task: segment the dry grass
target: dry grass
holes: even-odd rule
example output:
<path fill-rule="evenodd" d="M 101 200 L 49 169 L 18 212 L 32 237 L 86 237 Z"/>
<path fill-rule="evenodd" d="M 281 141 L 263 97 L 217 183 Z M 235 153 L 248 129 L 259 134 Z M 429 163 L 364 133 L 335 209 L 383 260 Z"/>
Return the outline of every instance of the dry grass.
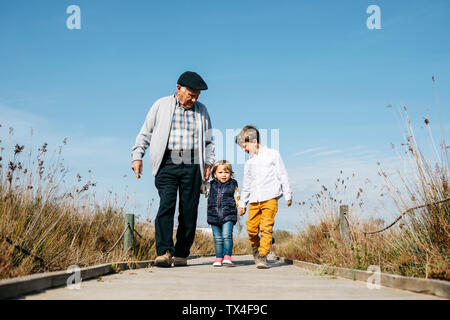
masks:
<path fill-rule="evenodd" d="M 0 158 L 0 234 L 0 278 L 6 278 L 38 272 L 60 270 L 76 264 L 81 267 L 111 261 L 125 260 L 129 258 L 120 247 L 107 254 L 124 229 L 123 210 L 116 203 L 107 201 L 103 204 L 92 204 L 92 195 L 88 190 L 96 185 L 89 181 L 64 192 L 62 186 L 67 171 L 60 162 L 62 146 L 60 148 L 53 163 L 46 163 L 47 143 L 38 149 L 36 159 L 31 159 L 32 151 L 28 155 L 28 166 L 23 165 L 22 154 L 26 150 L 24 146 L 16 145 L 7 165 L 3 166 L 3 159 Z M 145 223 L 137 223 L 136 228 L 144 238 L 138 245 L 138 259 L 151 258 L 154 253 L 154 232 L 150 225 Z M 81 178 L 78 174 L 77 180 L 81 184 Z"/>
<path fill-rule="evenodd" d="M 307 226 L 296 234 L 291 234 L 282 241 L 277 240 L 275 251 L 277 255 L 315 263 L 366 270 L 370 265 L 380 265 L 381 271 L 410 276 L 450 280 L 450 202 L 432 204 L 450 196 L 449 187 L 449 160 L 445 140 L 439 149 L 434 148 L 436 160 L 433 164 L 421 151 L 416 141 L 411 121 L 404 108 L 402 112 L 406 125 L 405 144 L 407 160 L 410 164 L 409 173 L 397 171 L 401 184 L 393 184 L 386 173 L 380 170 L 378 174 L 384 179 L 384 186 L 400 213 L 423 204 L 429 204 L 405 215 L 397 224 L 384 232 L 364 235 L 364 232 L 382 229 L 386 223 L 381 219 L 370 218 L 363 219 L 358 214 L 358 208 L 364 205 L 361 199 L 362 189 L 359 189 L 350 201 L 355 203 L 350 206 L 349 221 L 351 228 L 351 241 L 346 246 L 339 233 L 339 228 L 335 229 L 339 206 L 344 198 L 349 201 L 344 195 L 350 178 L 339 177 L 332 192 L 322 185 L 323 190 L 301 205 L 306 206 L 318 217 L 318 222 Z M 430 121 L 425 119 L 425 124 L 431 136 Z"/>
<path fill-rule="evenodd" d="M 148 222 L 136 221 L 135 228 L 143 238 L 135 237 L 136 247 L 133 255 L 123 252 L 123 241 L 113 250 L 108 253 L 124 230 L 124 207 L 115 200 L 107 200 L 100 204 L 91 190 L 96 185 L 90 181 L 82 182 L 82 176 L 77 175 L 77 185 L 68 190 L 63 187 L 67 171 L 60 162 L 63 145 L 52 157 L 53 162 L 47 163 L 47 143 L 37 150 L 34 160 L 30 149 L 26 160 L 25 146 L 16 145 L 7 161 L 3 158 L 4 150 L 0 141 L 0 279 L 48 271 L 64 270 L 73 264 L 83 267 L 101 263 L 134 260 L 150 260 L 156 257 L 154 227 Z M 214 254 L 214 248 L 212 236 L 197 232 L 190 254 Z M 236 253 L 250 252 L 246 239 L 236 239 L 234 247 Z M 10 136 L 14 130 L 10 128 Z"/>
<path fill-rule="evenodd" d="M 387 231 L 366 236 L 364 232 L 381 229 L 385 224 L 385 220 L 372 218 L 364 219 L 358 215 L 358 208 L 364 205 L 361 194 L 365 192 L 361 187 L 353 196 L 349 197 L 352 181 L 342 175 L 336 181 L 334 191 L 322 185 L 322 191 L 300 205 L 309 209 L 318 219 L 317 223 L 311 224 L 294 234 L 284 231 L 275 231 L 275 254 L 285 257 L 317 263 L 365 270 L 369 265 L 379 265 L 382 271 L 410 276 L 450 280 L 450 203 L 432 204 L 450 196 L 449 185 L 449 160 L 445 141 L 435 154 L 438 160 L 433 163 L 423 155 L 416 141 L 411 122 L 404 109 L 406 127 L 405 146 L 411 172 L 397 172 L 402 185 L 392 183 L 388 175 L 380 169 L 379 174 L 384 180 L 384 187 L 395 203 L 399 213 L 421 204 L 429 204 L 407 215 L 398 223 Z M 3 149 L 0 141 L 0 279 L 46 271 L 63 270 L 71 265 L 86 266 L 107 262 L 154 259 L 156 255 L 154 229 L 150 222 L 136 222 L 135 228 L 143 238 L 137 238 L 135 255 L 131 256 L 123 252 L 122 243 L 109 253 L 108 252 L 124 230 L 124 206 L 110 200 L 99 203 L 89 190 L 96 185 L 90 181 L 82 183 L 81 176 L 77 176 L 78 184 L 69 190 L 63 190 L 63 182 L 67 172 L 60 162 L 62 146 L 53 156 L 54 162 L 46 163 L 47 144 L 42 145 L 33 161 L 30 150 L 26 165 L 22 164 L 25 147 L 16 144 L 8 161 L 3 159 Z M 339 205 L 352 201 L 348 217 L 351 228 L 351 242 L 346 245 L 340 236 L 339 228 L 335 228 Z M 197 232 L 190 254 L 214 254 L 214 243 L 211 235 Z M 234 253 L 250 253 L 250 244 L 246 238 L 237 238 L 234 243 Z M 429 130 L 429 122 L 427 118 L 425 124 Z"/>

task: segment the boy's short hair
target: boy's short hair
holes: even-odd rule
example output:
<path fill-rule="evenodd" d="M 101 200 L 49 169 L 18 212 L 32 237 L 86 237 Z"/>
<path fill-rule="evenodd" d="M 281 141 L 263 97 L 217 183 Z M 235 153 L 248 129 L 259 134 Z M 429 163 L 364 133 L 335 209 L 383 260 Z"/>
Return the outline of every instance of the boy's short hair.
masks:
<path fill-rule="evenodd" d="M 233 172 L 231 163 L 225 160 L 220 160 L 215 163 L 212 169 L 212 177 L 215 178 L 215 174 L 219 166 L 221 165 L 225 166 L 225 170 L 229 171 L 232 178 L 233 177 L 235 176 L 235 173 Z"/>
<path fill-rule="evenodd" d="M 259 132 L 255 127 L 251 125 L 246 125 L 240 132 L 237 136 L 236 135 L 235 141 L 239 146 L 243 147 L 244 143 L 247 142 L 251 142 L 256 139 L 258 144 L 260 141 L 260 136 Z"/>

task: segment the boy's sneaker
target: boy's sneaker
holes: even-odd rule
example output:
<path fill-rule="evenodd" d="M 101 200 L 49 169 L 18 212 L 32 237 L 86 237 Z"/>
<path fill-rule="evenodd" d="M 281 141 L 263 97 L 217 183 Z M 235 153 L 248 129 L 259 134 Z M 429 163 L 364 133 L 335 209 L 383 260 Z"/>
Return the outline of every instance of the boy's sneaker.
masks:
<path fill-rule="evenodd" d="M 155 260 L 155 266 L 160 267 L 171 267 L 172 263 L 172 256 L 169 250 L 167 250 L 165 254 L 157 257 Z"/>
<path fill-rule="evenodd" d="M 219 267 L 223 265 L 222 264 L 223 258 L 216 258 L 213 263 L 214 268 L 215 267 Z"/>
<path fill-rule="evenodd" d="M 233 266 L 232 259 L 232 257 L 227 255 L 226 254 L 223 260 L 222 263 L 224 266 Z"/>
<path fill-rule="evenodd" d="M 252 247 L 252 254 L 256 265 L 258 258 L 258 253 L 259 247 Z"/>
<path fill-rule="evenodd" d="M 269 267 L 267 260 L 267 255 L 263 255 L 259 254 L 257 260 L 256 267 L 259 269 L 268 269 Z"/>

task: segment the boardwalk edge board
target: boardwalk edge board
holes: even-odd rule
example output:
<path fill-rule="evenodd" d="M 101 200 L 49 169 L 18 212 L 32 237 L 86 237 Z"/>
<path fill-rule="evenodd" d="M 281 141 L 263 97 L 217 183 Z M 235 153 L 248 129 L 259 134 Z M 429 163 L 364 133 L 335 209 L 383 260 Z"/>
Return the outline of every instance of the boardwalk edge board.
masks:
<path fill-rule="evenodd" d="M 23 296 L 29 294 L 49 289 L 59 287 L 66 286 L 68 278 L 74 274 L 74 272 L 58 271 L 53 272 L 41 273 L 0 280 L 0 299 L 11 299 Z M 90 267 L 80 268 L 81 278 L 83 281 L 92 279 L 117 272 L 132 269 L 146 268 L 154 265 L 154 260 L 148 260 L 144 261 L 135 261 L 110 263 L 92 266 Z M 211 257 L 215 255 L 192 255 L 188 257 L 189 260 L 201 257 Z"/>
<path fill-rule="evenodd" d="M 0 280 L 0 299 L 11 299 L 37 292 L 57 287 L 66 286 L 68 278 L 74 274 L 63 271 L 56 271 L 54 272 L 35 274 L 18 277 L 10 279 Z M 380 285 L 393 288 L 410 291 L 417 293 L 428 294 L 450 299 L 450 282 L 442 280 L 415 278 L 383 273 L 380 273 Z M 289 264 L 312 271 L 324 274 L 338 276 L 344 278 L 366 282 L 374 273 L 365 271 L 322 265 L 276 256 L 275 259 L 285 264 Z M 148 260 L 144 261 L 137 261 L 110 263 L 82 268 L 80 269 L 82 281 L 91 279 L 121 271 L 132 269 L 146 268 L 154 265 L 154 260 Z M 187 258 L 192 259 L 203 257 L 212 257 L 215 255 L 192 255 Z"/>
<path fill-rule="evenodd" d="M 433 295 L 445 298 L 450 300 L 450 282 L 443 280 L 429 279 L 408 277 L 394 274 L 380 273 L 380 285 L 382 286 L 425 294 Z M 366 271 L 337 267 L 326 265 L 321 265 L 277 256 L 276 259 L 285 264 L 291 264 L 298 267 L 323 274 L 338 276 L 343 278 L 367 282 L 367 281 L 374 273 Z"/>

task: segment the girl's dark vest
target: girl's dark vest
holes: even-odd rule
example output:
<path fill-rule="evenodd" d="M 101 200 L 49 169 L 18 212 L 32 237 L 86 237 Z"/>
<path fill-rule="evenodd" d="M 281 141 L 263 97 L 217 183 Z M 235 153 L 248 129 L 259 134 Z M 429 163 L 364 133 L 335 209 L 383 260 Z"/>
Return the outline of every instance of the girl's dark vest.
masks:
<path fill-rule="evenodd" d="M 212 180 L 210 184 L 210 194 L 208 199 L 207 220 L 208 224 L 217 225 L 221 225 L 228 221 L 232 221 L 234 225 L 237 221 L 237 208 L 234 196 L 235 191 L 238 186 L 237 181 L 231 178 L 226 183 L 222 183 L 216 179 Z"/>

